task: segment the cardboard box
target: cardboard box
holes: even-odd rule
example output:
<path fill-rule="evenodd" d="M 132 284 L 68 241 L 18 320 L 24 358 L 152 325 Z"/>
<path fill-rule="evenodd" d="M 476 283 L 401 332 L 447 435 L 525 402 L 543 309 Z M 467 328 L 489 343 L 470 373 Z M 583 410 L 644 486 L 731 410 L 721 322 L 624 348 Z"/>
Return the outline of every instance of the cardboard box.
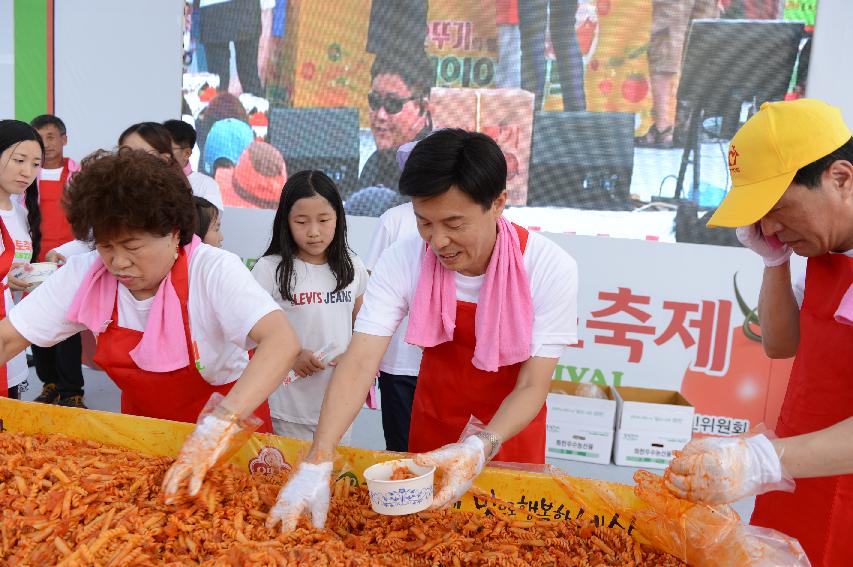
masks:
<path fill-rule="evenodd" d="M 548 409 L 546 429 L 546 457 L 565 459 L 604 464 L 610 463 L 614 437 L 614 426 L 617 406 L 609 387 L 602 387 L 608 396 L 607 400 L 602 399 L 576 396 L 575 392 L 580 384 L 568 381 L 553 381 L 546 401 Z"/>
<path fill-rule="evenodd" d="M 694 408 L 686 398 L 676 391 L 627 387 L 616 387 L 614 391 L 617 408 L 616 436 L 614 444 L 614 462 L 618 465 L 665 469 L 673 457 L 672 452 L 683 448 L 692 438 Z"/>
<path fill-rule="evenodd" d="M 493 138 L 501 148 L 507 161 L 507 178 L 508 206 L 524 206 L 527 201 L 527 189 L 532 141 L 534 95 L 521 89 L 454 89 L 437 87 L 432 89 L 430 103 L 434 129 L 457 128 L 481 132 Z"/>

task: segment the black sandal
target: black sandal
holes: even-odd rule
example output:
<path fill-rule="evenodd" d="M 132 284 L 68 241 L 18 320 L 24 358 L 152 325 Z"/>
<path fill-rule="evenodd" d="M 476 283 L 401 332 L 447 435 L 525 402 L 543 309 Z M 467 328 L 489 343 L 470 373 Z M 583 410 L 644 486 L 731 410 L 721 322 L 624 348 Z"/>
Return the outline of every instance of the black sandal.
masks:
<path fill-rule="evenodd" d="M 659 130 L 653 123 L 652 125 L 644 136 L 635 137 L 635 146 L 640 147 L 662 149 L 669 149 L 673 147 L 672 136 L 674 127 L 670 126 L 663 130 Z M 667 136 L 670 139 L 666 140 Z"/>

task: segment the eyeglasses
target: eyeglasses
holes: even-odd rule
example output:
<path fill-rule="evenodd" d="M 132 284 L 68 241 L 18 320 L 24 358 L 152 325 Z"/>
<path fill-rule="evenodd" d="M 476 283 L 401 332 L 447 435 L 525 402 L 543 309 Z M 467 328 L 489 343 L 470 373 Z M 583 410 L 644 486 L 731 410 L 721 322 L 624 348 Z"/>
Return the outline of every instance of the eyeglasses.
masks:
<path fill-rule="evenodd" d="M 377 111 L 381 108 L 384 108 L 388 114 L 397 114 L 402 111 L 403 106 L 409 101 L 418 100 L 420 96 L 414 96 L 403 98 L 398 97 L 394 95 L 383 95 L 371 90 L 368 94 L 368 102 L 369 106 L 372 111 Z"/>

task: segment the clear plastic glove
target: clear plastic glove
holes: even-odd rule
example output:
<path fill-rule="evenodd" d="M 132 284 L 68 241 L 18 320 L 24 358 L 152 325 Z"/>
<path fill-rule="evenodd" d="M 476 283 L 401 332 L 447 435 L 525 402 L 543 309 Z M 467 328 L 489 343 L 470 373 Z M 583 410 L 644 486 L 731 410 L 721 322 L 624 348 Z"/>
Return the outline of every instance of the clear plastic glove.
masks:
<path fill-rule="evenodd" d="M 485 447 L 483 442 L 479 437 L 469 436 L 461 442 L 449 444 L 433 451 L 415 456 L 413 461 L 420 466 L 435 466 L 443 472 L 444 478 L 444 483 L 435 494 L 431 508 L 443 508 L 456 502 L 468 491 L 474 480 L 481 472 L 485 464 Z"/>
<path fill-rule="evenodd" d="M 273 529 L 280 521 L 282 533 L 289 532 L 295 530 L 299 517 L 305 514 L 310 513 L 312 523 L 315 528 L 320 529 L 324 526 L 329 508 L 331 495 L 330 490 L 330 480 L 333 463 L 329 461 L 316 464 L 302 462 L 296 473 L 279 492 L 276 503 L 270 511 L 266 523 L 266 528 Z"/>
<path fill-rule="evenodd" d="M 193 497 L 200 491 L 205 476 L 210 469 L 226 461 L 247 441 L 250 436 L 261 424 L 262 420 L 252 415 L 245 419 L 241 419 L 222 405 L 223 395 L 213 394 L 199 417 L 198 424 L 184 443 L 176 460 L 164 477 L 162 489 L 167 504 L 173 503 L 184 484 L 188 484 L 188 494 Z"/>
<path fill-rule="evenodd" d="M 794 481 L 783 472 L 780 458 L 770 440 L 764 434 L 750 437 L 728 438 L 706 438 L 690 441 L 672 462 L 664 474 L 665 485 L 675 496 L 694 502 L 714 505 L 734 502 L 744 497 L 756 495 L 773 490 L 793 491 Z"/>
<path fill-rule="evenodd" d="M 744 227 L 740 227 L 736 229 L 736 234 L 739 241 L 746 247 L 752 250 L 761 256 L 766 266 L 771 267 L 779 266 L 787 262 L 792 254 L 792 249 L 787 245 L 778 240 L 775 236 L 765 237 L 759 223 Z"/>

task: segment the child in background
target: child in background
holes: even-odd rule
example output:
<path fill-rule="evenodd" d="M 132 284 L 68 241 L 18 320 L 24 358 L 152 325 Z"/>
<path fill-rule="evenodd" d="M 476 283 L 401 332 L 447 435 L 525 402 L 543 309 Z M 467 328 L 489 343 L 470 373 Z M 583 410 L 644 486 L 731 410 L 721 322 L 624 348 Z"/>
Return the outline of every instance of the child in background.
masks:
<path fill-rule="evenodd" d="M 212 203 L 204 198 L 195 196 L 193 199 L 196 211 L 196 224 L 195 233 L 201 238 L 203 243 L 216 247 L 221 248 L 224 237 L 221 231 L 221 219 L 219 209 Z"/>
<path fill-rule="evenodd" d="M 41 238 L 40 226 L 41 216 L 38 200 L 37 180 L 44 157 L 44 144 L 38 132 L 27 123 L 15 120 L 0 120 L 0 222 L 3 228 L 3 244 L 0 248 L 0 276 L 3 280 L 5 290 L 0 290 L 2 311 L 0 319 L 5 318 L 14 306 L 11 292 L 24 292 L 30 289 L 31 284 L 12 276 L 10 272 L 30 263 L 34 255 L 38 256 Z M 10 360 L 5 367 L 0 367 L 0 396 L 19 398 L 19 386 L 25 379 L 28 373 L 25 355 L 23 352 Z M 19 204 L 19 198 L 23 193 L 26 209 Z"/>
<path fill-rule="evenodd" d="M 349 251 L 346 236 L 346 218 L 338 189 L 332 180 L 321 171 L 302 171 L 289 178 L 283 189 L 274 221 L 271 244 L 253 270 L 253 275 L 281 306 L 297 333 L 304 348 L 293 367 L 298 379 L 277 389 L 269 398 L 274 430 L 280 436 L 311 440 L 316 429 L 323 400 L 332 372 L 329 362 L 344 351 L 351 340 L 353 323 L 361 306 L 368 275 L 362 261 Z M 313 353 L 334 342 L 337 348 L 321 361 Z M 349 430 L 342 439 L 342 444 L 348 444 L 351 434 Z"/>

